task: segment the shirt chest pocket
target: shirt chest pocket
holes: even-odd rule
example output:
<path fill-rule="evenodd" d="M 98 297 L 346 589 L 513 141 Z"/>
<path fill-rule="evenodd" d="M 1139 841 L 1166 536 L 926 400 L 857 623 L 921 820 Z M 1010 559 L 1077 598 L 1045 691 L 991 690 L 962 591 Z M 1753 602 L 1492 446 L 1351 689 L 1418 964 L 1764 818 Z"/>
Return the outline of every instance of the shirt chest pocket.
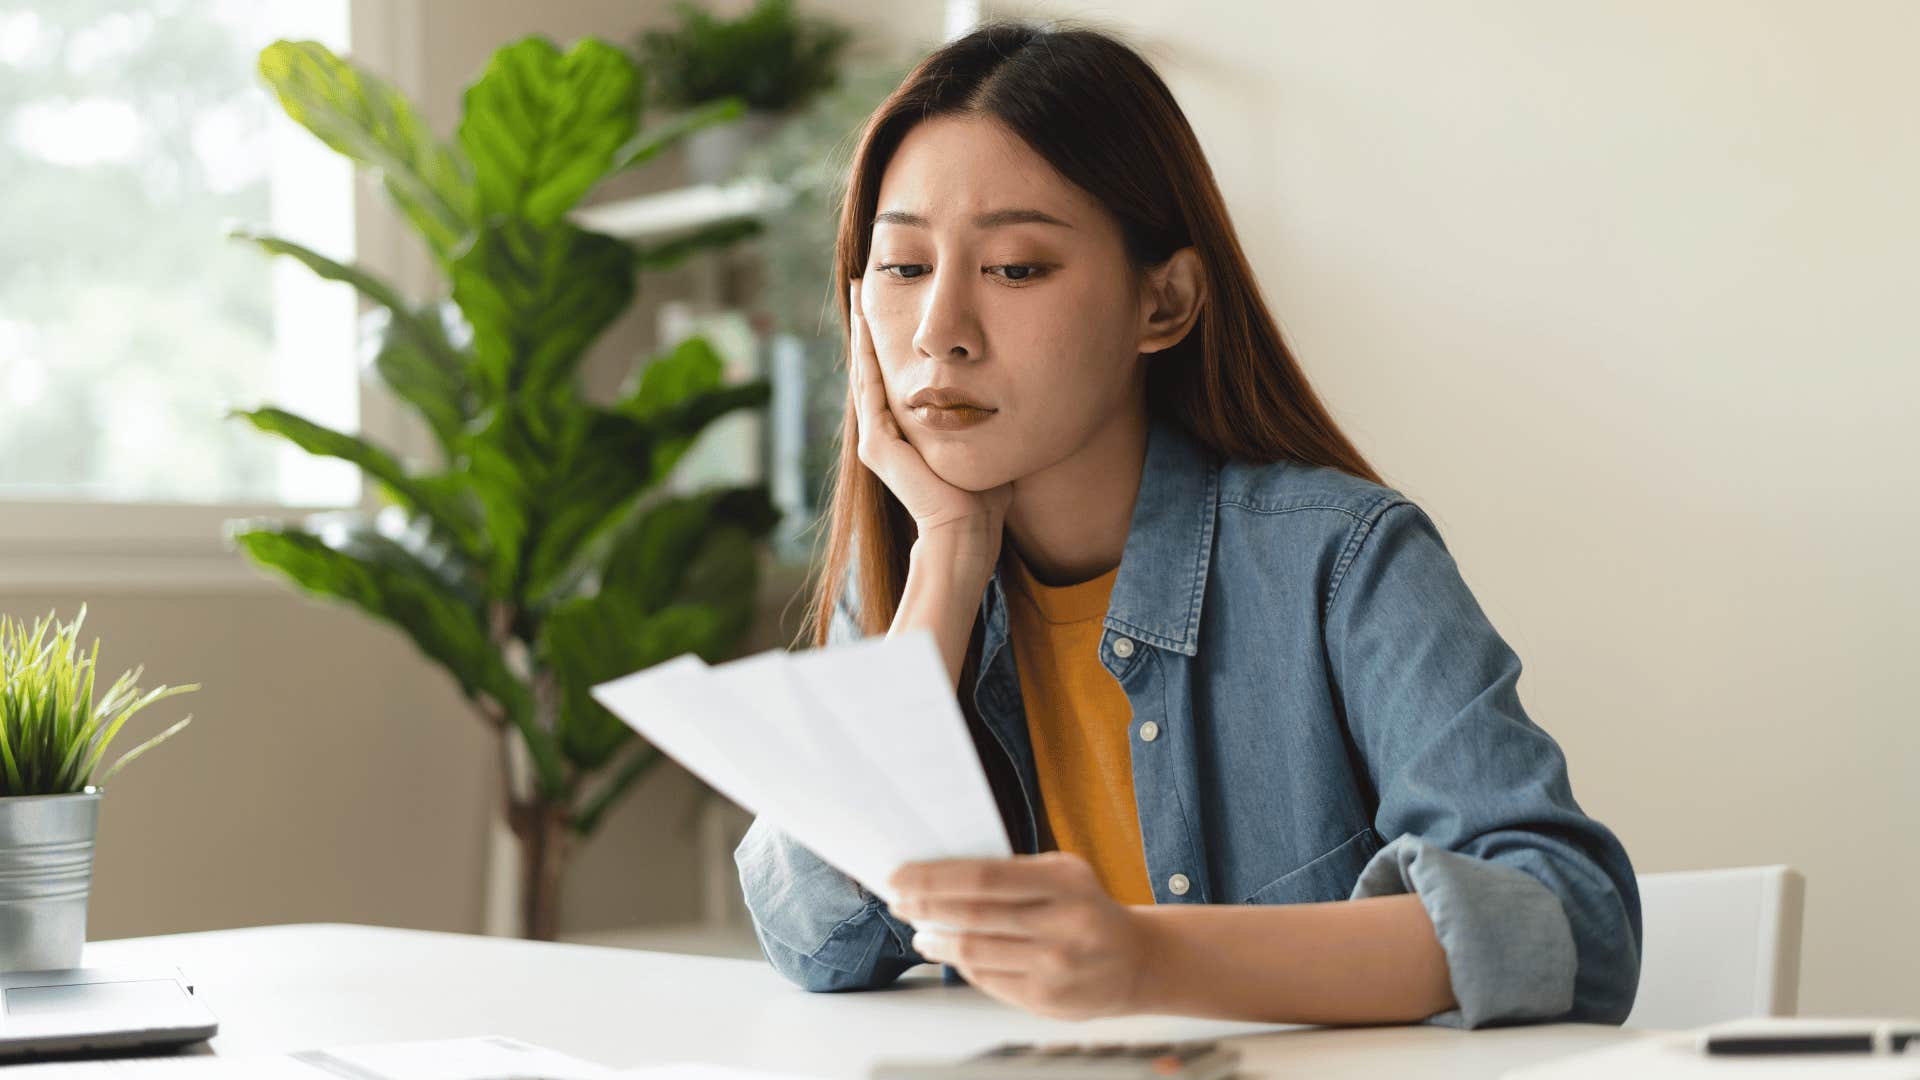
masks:
<path fill-rule="evenodd" d="M 1362 869 L 1382 845 L 1371 828 L 1364 828 L 1331 849 L 1260 887 L 1239 902 L 1245 904 L 1284 904 L 1344 900 L 1349 897 Z"/>

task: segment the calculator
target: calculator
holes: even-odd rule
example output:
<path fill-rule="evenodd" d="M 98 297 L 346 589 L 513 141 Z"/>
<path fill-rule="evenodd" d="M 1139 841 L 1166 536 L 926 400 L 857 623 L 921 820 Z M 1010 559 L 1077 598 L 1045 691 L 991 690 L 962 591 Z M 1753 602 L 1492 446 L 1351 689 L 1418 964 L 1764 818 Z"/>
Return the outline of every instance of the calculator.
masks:
<path fill-rule="evenodd" d="M 1040 1080 L 1219 1080 L 1231 1076 L 1240 1063 L 1240 1052 L 1211 1040 L 1188 1040 L 1175 1042 L 1137 1043 L 1004 1043 L 973 1056 L 953 1061 L 886 1060 L 875 1063 L 869 1073 L 869 1080 L 1007 1080 L 1030 1077 Z"/>

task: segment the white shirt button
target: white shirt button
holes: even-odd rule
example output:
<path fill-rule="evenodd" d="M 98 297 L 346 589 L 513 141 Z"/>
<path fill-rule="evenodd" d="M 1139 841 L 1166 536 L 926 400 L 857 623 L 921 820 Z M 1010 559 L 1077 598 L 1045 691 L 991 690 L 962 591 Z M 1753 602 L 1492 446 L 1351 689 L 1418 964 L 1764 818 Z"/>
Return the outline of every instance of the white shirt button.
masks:
<path fill-rule="evenodd" d="M 1153 741 L 1157 738 L 1159 731 L 1157 723 L 1150 720 L 1139 725 L 1139 736 L 1142 741 L 1149 742 Z"/>
<path fill-rule="evenodd" d="M 1171 892 L 1176 895 L 1184 895 L 1188 892 L 1190 885 L 1189 879 L 1185 875 L 1176 873 L 1169 878 L 1168 885 Z"/>
<path fill-rule="evenodd" d="M 1117 637 L 1112 644 L 1112 649 L 1115 655 L 1123 659 L 1130 657 L 1134 651 L 1134 642 L 1128 637 Z"/>

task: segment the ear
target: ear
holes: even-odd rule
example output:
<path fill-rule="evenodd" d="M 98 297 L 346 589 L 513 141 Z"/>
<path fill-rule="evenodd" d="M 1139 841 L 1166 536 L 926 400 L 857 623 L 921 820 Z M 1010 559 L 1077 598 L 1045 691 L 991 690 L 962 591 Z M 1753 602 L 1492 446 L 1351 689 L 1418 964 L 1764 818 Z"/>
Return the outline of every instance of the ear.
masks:
<path fill-rule="evenodd" d="M 1177 344 L 1187 336 L 1198 316 L 1206 299 L 1205 277 L 1198 253 L 1194 247 L 1188 246 L 1175 251 L 1161 266 L 1148 269 L 1141 295 L 1140 334 L 1137 351 L 1143 354 L 1161 351 Z"/>

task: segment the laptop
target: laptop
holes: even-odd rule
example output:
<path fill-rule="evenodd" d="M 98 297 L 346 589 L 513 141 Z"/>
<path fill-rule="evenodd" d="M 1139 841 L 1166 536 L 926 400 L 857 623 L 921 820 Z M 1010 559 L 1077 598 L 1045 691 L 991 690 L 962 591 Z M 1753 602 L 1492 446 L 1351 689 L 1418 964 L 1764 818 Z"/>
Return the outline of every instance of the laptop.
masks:
<path fill-rule="evenodd" d="M 179 968 L 168 966 L 135 967 L 103 967 L 0 973 L 0 1061 L 33 1055 L 176 1048 L 214 1037 L 219 1023 Z"/>

